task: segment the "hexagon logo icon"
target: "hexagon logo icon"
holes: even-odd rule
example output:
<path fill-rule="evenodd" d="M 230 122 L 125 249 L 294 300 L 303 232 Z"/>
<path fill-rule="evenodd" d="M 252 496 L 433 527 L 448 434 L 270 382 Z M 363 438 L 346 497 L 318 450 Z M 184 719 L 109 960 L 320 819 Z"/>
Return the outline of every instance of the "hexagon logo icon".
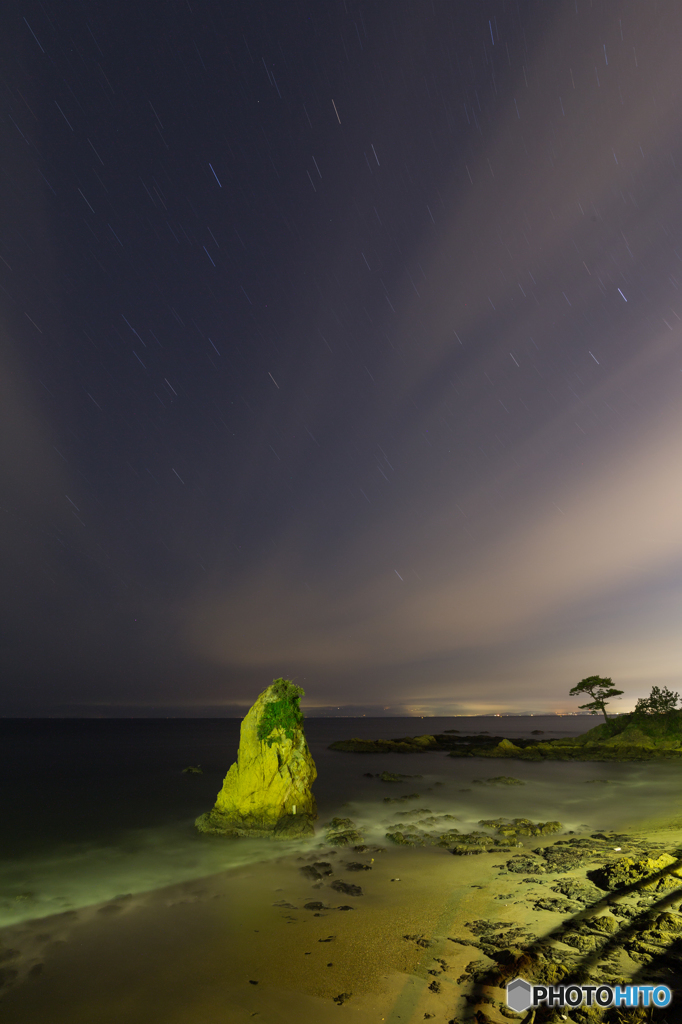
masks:
<path fill-rule="evenodd" d="M 513 1010 L 517 1012 L 521 1012 L 527 1009 L 531 1006 L 531 986 L 528 982 L 521 978 L 516 978 L 507 985 L 506 993 L 508 1006 Z"/>

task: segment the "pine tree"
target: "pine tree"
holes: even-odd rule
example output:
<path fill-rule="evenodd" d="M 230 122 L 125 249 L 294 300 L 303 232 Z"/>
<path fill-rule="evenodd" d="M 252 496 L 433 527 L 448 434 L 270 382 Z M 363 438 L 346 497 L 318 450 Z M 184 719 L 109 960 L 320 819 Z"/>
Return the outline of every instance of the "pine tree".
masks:
<path fill-rule="evenodd" d="M 613 687 L 611 678 L 593 675 L 584 679 L 570 690 L 570 695 L 588 694 L 592 698 L 591 702 L 581 705 L 580 709 L 588 710 L 592 714 L 604 713 L 605 721 L 609 721 L 606 709 L 606 703 L 610 698 L 619 696 L 624 692 Z"/>

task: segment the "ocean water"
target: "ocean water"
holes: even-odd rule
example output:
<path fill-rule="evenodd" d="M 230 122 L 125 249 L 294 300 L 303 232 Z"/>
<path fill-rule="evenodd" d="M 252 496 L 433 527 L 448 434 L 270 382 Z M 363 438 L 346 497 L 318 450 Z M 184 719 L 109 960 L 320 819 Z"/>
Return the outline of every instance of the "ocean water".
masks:
<path fill-rule="evenodd" d="M 0 813 L 3 824 L 0 852 L 0 927 L 100 903 L 123 894 L 149 892 L 166 886 L 319 846 L 322 836 L 295 845 L 257 840 L 229 841 L 196 833 L 193 819 L 212 806 L 224 776 L 237 754 L 240 719 L 182 720 L 0 720 Z M 680 792 L 682 766 L 674 763 L 534 763 L 473 758 L 457 759 L 440 752 L 417 754 L 348 754 L 328 750 L 329 743 L 352 736 L 388 738 L 457 729 L 462 735 L 484 732 L 513 739 L 541 729 L 544 739 L 580 734 L 598 720 L 582 717 L 537 716 L 528 718 L 306 719 L 306 735 L 319 772 L 315 791 L 321 825 L 335 814 L 354 818 L 370 842 L 383 842 L 386 829 L 415 808 L 455 815 L 461 832 L 477 827 L 479 819 L 502 816 L 561 821 L 568 830 L 622 829 L 658 814 L 672 816 L 682 812 Z M 386 770 L 418 776 L 394 784 L 367 777 Z M 484 781 L 498 775 L 514 775 L 524 785 L 500 786 Z M 201 764 L 203 775 L 183 774 L 183 767 Z"/>

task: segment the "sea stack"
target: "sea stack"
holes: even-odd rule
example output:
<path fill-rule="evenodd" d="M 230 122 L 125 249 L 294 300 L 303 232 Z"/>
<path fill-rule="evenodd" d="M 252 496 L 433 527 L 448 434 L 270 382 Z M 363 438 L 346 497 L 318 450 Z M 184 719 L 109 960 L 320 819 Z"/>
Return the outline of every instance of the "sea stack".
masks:
<path fill-rule="evenodd" d="M 316 804 L 311 789 L 317 772 L 304 735 L 303 718 L 299 703 L 304 691 L 288 679 L 278 678 L 260 694 L 242 722 L 237 760 L 229 769 L 213 809 L 197 818 L 195 823 L 199 831 L 231 837 L 246 836 L 286 839 L 314 834 L 313 821 L 317 816 Z"/>

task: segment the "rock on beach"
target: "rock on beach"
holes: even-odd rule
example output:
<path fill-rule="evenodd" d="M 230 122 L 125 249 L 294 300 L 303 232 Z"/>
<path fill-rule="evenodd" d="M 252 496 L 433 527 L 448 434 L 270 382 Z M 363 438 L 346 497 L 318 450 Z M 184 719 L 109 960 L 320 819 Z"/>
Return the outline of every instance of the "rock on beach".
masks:
<path fill-rule="evenodd" d="M 288 680 L 278 679 L 261 693 L 242 722 L 237 760 L 229 769 L 212 810 L 197 818 L 195 824 L 201 832 L 236 838 L 241 836 L 289 839 L 314 834 L 313 822 L 318 813 L 311 786 L 318 774 L 305 738 L 299 701 L 304 692 Z"/>

